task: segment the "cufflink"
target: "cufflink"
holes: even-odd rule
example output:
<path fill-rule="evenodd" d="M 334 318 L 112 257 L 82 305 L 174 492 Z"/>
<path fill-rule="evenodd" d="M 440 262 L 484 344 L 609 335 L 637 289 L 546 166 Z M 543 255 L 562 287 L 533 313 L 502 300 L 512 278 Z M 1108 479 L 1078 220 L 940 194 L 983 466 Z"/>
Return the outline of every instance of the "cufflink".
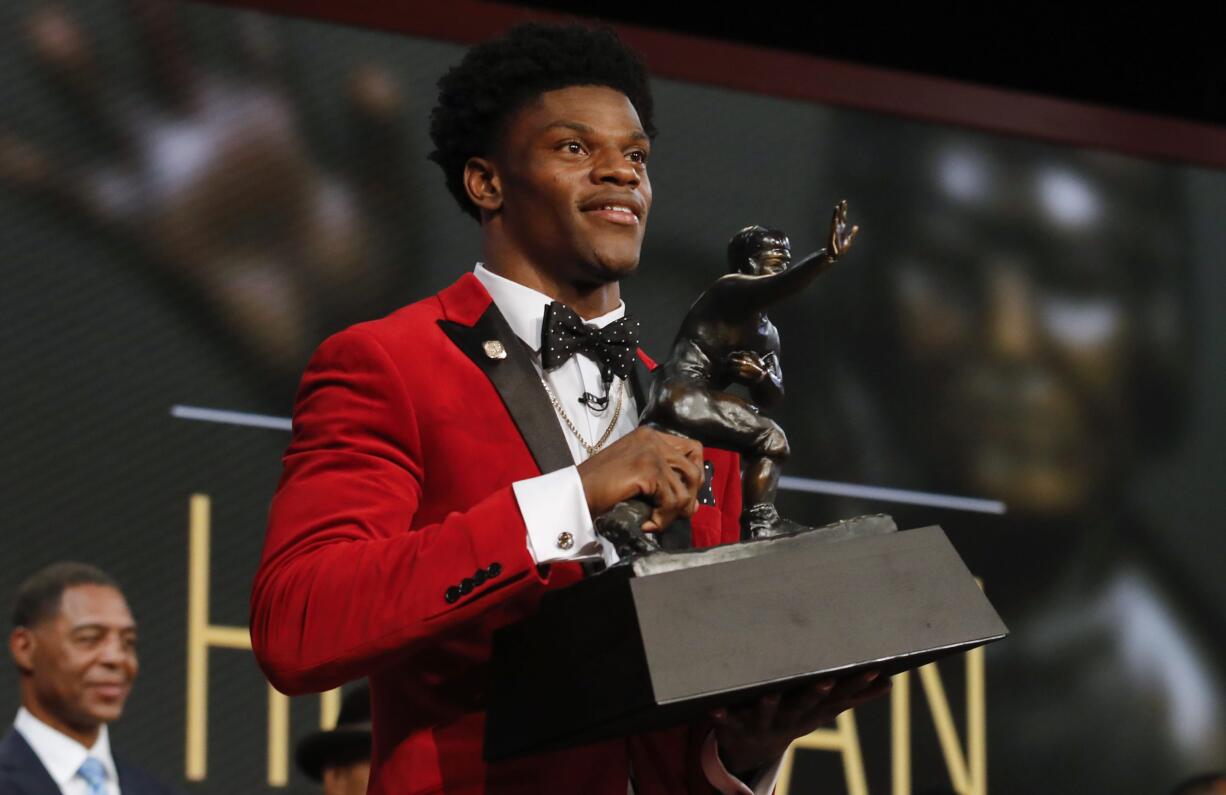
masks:
<path fill-rule="evenodd" d="M 557 546 L 563 550 L 570 550 L 574 545 L 574 538 L 571 532 L 563 531 L 557 536 Z"/>
<path fill-rule="evenodd" d="M 498 360 L 505 359 L 507 355 L 506 349 L 500 340 L 488 340 L 483 343 L 483 349 L 485 354 L 488 358 Z"/>

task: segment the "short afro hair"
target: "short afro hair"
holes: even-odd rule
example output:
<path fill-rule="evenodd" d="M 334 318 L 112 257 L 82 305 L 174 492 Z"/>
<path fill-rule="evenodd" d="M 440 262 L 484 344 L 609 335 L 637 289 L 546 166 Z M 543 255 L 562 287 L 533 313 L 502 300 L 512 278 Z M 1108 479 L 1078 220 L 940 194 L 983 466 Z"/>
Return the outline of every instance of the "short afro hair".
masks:
<path fill-rule="evenodd" d="M 65 561 L 51 564 L 29 576 L 18 588 L 13 607 L 12 619 L 14 627 L 32 628 L 53 617 L 59 612 L 62 595 L 68 588 L 80 585 L 99 585 L 121 590 L 116 581 L 98 567 L 84 563 Z"/>
<path fill-rule="evenodd" d="M 447 188 L 465 212 L 480 221 L 479 211 L 469 200 L 463 182 L 464 165 L 471 157 L 487 155 L 494 149 L 509 117 L 541 93 L 576 85 L 608 86 L 626 95 L 636 110 L 647 135 L 654 138 L 653 105 L 646 68 L 637 54 L 624 45 L 612 30 L 590 28 L 579 25 L 547 25 L 528 23 L 517 26 L 504 35 L 471 48 L 460 63 L 440 77 L 438 102 L 431 115 L 431 136 L 435 149 L 428 157 L 443 169 Z"/>

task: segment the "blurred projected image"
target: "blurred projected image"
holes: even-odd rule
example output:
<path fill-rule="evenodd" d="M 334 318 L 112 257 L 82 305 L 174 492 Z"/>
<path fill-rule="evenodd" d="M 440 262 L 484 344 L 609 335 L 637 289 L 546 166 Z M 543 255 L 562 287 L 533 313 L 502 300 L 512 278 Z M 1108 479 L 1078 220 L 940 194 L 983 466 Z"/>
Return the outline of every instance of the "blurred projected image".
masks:
<path fill-rule="evenodd" d="M 76 228 L 88 228 L 145 262 L 148 272 L 210 316 L 260 371 L 278 379 L 294 378 L 323 331 L 372 315 L 385 297 L 389 263 L 404 255 L 405 182 L 399 131 L 401 98 L 394 79 L 373 65 L 349 73 L 346 95 L 333 100 L 347 127 L 348 150 L 330 159 L 310 139 L 283 46 L 267 19 L 251 14 L 228 15 L 227 41 L 210 43 L 207 59 L 181 20 L 191 7 L 152 0 L 91 5 L 28 4 L 7 37 L 50 92 L 38 98 L 52 118 L 68 121 L 63 139 L 86 139 L 80 147 L 67 148 L 23 130 L 14 107 L 0 114 L 0 178 L 7 186 L 39 197 L 67 215 Z"/>
<path fill-rule="evenodd" d="M 873 248 L 874 266 L 862 268 L 866 293 L 857 308 L 882 307 L 884 320 L 861 337 L 888 366 L 861 369 L 883 397 L 887 386 L 907 385 L 879 408 L 914 467 L 933 485 L 1005 500 L 1011 512 L 1049 519 L 1115 510 L 1132 469 L 1148 452 L 1173 440 L 1179 401 L 1186 387 L 1187 332 L 1184 305 L 1189 275 L 1179 193 L 1171 173 L 1118 156 L 1063 151 L 1023 142 L 987 141 L 974 135 L 927 136 L 889 145 L 871 164 L 874 179 L 889 179 L 889 193 L 876 194 L 871 211 L 889 234 Z"/>
<path fill-rule="evenodd" d="M 1025 791 L 1057 783 L 1056 791 L 1121 791 L 1168 787 L 1187 766 L 1211 764 L 1225 743 L 1221 653 L 1205 630 L 1213 609 L 1184 603 L 1177 570 L 1160 565 L 1148 540 L 1163 530 L 1139 523 L 1129 499 L 1142 466 L 1175 441 L 1189 382 L 1191 263 L 1178 171 L 1121 157 L 963 133 L 913 130 L 911 135 L 870 135 L 875 151 L 854 155 L 838 166 L 848 194 L 865 206 L 864 227 L 890 231 L 864 250 L 852 323 L 859 342 L 839 368 L 855 379 L 857 405 L 843 407 L 866 479 L 1002 500 L 1010 512 L 1002 522 L 981 521 L 977 570 L 1015 634 L 989 657 L 991 768 L 1003 791 Z"/>

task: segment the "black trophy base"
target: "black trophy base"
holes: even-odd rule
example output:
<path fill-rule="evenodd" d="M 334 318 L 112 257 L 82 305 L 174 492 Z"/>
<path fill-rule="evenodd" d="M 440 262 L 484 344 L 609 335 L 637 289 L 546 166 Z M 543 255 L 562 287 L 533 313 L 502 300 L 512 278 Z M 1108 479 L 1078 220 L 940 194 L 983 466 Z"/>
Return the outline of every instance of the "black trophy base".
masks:
<path fill-rule="evenodd" d="M 664 557 L 631 566 L 622 565 L 545 596 L 536 614 L 495 634 L 484 756 L 492 761 L 665 728 L 705 717 L 710 707 L 734 705 L 823 676 L 876 668 L 889 675 L 1005 637 L 1008 631 L 941 530 L 933 527 L 832 540 L 807 534 L 690 553 L 705 558 L 700 565 Z"/>

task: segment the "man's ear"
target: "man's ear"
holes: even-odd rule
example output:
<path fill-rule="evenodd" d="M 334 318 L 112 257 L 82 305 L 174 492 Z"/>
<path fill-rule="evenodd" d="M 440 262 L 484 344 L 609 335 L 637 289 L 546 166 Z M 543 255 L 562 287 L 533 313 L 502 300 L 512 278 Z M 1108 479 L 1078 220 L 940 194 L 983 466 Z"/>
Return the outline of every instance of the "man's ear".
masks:
<path fill-rule="evenodd" d="M 501 181 L 494 163 L 489 159 L 478 157 L 472 157 L 465 163 L 464 178 L 464 185 L 469 198 L 481 211 L 493 213 L 500 209 L 502 204 Z"/>
<path fill-rule="evenodd" d="M 34 668 L 33 657 L 36 644 L 36 640 L 32 632 L 27 627 L 16 627 L 10 635 L 10 651 L 16 666 L 22 674 L 31 674 Z"/>

